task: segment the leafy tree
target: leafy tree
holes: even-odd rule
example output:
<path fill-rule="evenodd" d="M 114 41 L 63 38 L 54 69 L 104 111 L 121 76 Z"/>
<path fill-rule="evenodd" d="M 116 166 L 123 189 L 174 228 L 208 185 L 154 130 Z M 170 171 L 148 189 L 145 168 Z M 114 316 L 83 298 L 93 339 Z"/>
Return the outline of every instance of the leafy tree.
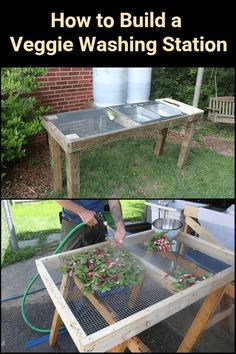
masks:
<path fill-rule="evenodd" d="M 197 72 L 197 68 L 171 68 L 162 67 L 153 69 L 152 79 L 151 96 L 152 99 L 157 98 L 171 97 L 174 99 L 184 102 L 188 104 L 192 104 L 194 93 Z M 209 96 L 234 96 L 234 68 L 205 68 L 201 90 L 199 106 L 202 109 L 206 111 L 208 106 Z"/>

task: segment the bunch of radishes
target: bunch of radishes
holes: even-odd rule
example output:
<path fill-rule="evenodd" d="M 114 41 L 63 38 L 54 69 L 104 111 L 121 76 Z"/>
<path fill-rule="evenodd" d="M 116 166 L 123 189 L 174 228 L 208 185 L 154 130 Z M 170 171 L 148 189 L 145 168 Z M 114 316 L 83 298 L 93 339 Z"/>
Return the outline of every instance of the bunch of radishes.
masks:
<path fill-rule="evenodd" d="M 167 237 L 166 236 L 162 236 L 157 239 L 153 241 L 154 244 L 159 252 L 170 252 L 171 250 L 171 246 L 169 241 Z"/>
<path fill-rule="evenodd" d="M 183 290 L 200 282 L 212 276 L 212 273 L 210 273 L 206 272 L 205 274 L 201 275 L 197 275 L 192 273 L 188 273 L 186 269 L 182 268 L 175 270 L 175 276 L 177 279 L 177 281 L 173 283 L 173 284 L 177 290 Z"/>
<path fill-rule="evenodd" d="M 159 233 L 154 233 L 149 240 L 144 242 L 144 243 L 147 247 L 149 250 L 161 252 L 171 252 L 172 250 L 171 242 L 163 232 Z"/>

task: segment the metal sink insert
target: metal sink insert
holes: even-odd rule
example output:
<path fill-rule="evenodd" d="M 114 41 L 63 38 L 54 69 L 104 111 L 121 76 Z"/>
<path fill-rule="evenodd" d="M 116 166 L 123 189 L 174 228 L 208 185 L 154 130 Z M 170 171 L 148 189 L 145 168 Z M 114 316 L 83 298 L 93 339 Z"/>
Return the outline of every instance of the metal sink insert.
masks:
<path fill-rule="evenodd" d="M 169 118 L 177 117 L 185 114 L 182 113 L 182 112 L 175 108 L 173 108 L 160 102 L 151 101 L 146 103 L 141 104 L 139 105 L 146 108 L 144 109 L 146 109 L 154 113 L 159 115 L 164 118 L 168 117 Z"/>
<path fill-rule="evenodd" d="M 145 108 L 137 105 L 123 105 L 119 106 L 116 106 L 112 107 L 112 109 L 128 117 L 137 123 L 142 124 L 150 123 L 154 121 L 158 120 L 162 117 L 160 115 Z"/>
<path fill-rule="evenodd" d="M 55 119 L 51 122 L 65 135 L 72 134 L 77 134 L 81 138 L 97 135 L 119 130 L 126 128 L 126 126 L 120 121 L 118 113 L 113 112 L 112 120 L 107 109 L 103 108 L 92 108 L 78 111 L 61 113 L 57 114 Z"/>

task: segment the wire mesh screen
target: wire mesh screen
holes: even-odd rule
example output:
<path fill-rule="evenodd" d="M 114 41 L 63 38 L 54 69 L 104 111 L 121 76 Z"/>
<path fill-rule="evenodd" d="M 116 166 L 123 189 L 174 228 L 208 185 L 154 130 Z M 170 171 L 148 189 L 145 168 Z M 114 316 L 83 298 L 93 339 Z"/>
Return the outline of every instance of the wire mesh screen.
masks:
<path fill-rule="evenodd" d="M 101 108 L 84 110 L 72 112 L 61 113 L 57 115 L 58 119 L 52 120 L 52 124 L 54 124 L 64 135 L 76 133 L 80 137 L 86 137 L 99 134 L 119 130 L 124 128 L 116 119 L 110 120 L 106 109 Z M 117 117 L 117 113 L 113 113 L 115 119 Z"/>
<path fill-rule="evenodd" d="M 92 296 L 92 300 L 89 300 L 83 292 L 77 287 L 72 278 L 70 278 L 68 295 L 64 296 L 66 301 L 73 314 L 82 327 L 86 334 L 89 335 L 108 326 L 110 324 L 130 316 L 172 295 L 170 292 L 159 285 L 146 275 L 141 285 L 136 286 L 136 292 L 132 293 L 132 287 L 116 288 L 106 292 L 94 292 Z M 100 305 L 99 309 L 96 307 L 98 302 Z"/>
<path fill-rule="evenodd" d="M 164 253 L 156 252 L 148 252 L 146 246 L 142 243 L 127 247 L 130 252 L 154 265 L 160 271 L 157 276 L 150 268 L 142 275 L 139 284 L 132 286 L 127 286 L 122 288 L 116 287 L 104 292 L 96 291 L 92 293 L 85 293 L 81 288 L 81 283 L 76 280 L 78 278 L 68 277 L 67 290 L 63 296 L 67 304 L 80 325 L 88 336 L 114 323 L 126 318 L 152 306 L 173 295 L 177 291 L 172 285 L 176 278 L 175 273 L 179 268 L 184 266 L 185 271 L 192 273 L 197 270 L 201 275 L 205 272 L 204 267 L 202 270 L 186 258 L 174 252 L 168 252 Z M 58 277 L 58 273 L 61 274 L 57 268 L 49 271 L 52 278 Z M 170 278 L 166 279 L 169 274 Z"/>
<path fill-rule="evenodd" d="M 168 259 L 167 259 L 156 252 L 147 251 L 147 247 L 142 243 L 127 247 L 130 251 L 139 257 L 158 267 L 160 269 L 170 274 L 176 266 L 176 262 L 173 262 Z"/>

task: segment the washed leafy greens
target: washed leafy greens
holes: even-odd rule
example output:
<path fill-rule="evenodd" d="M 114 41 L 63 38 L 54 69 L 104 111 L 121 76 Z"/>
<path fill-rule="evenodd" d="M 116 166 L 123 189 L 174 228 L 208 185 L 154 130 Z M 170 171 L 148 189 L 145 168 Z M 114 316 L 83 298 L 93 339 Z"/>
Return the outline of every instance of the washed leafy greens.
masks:
<path fill-rule="evenodd" d="M 118 247 L 116 250 L 108 247 L 103 248 L 99 247 L 72 255 L 73 256 L 68 256 L 63 259 L 63 266 L 60 267 L 60 272 L 67 273 L 71 276 L 76 276 L 81 280 L 84 286 L 84 291 L 101 291 L 103 292 L 108 291 L 116 287 L 122 288 L 126 286 L 132 286 L 140 282 L 141 276 L 144 272 L 144 268 L 136 258 L 127 250 L 123 247 Z"/>

